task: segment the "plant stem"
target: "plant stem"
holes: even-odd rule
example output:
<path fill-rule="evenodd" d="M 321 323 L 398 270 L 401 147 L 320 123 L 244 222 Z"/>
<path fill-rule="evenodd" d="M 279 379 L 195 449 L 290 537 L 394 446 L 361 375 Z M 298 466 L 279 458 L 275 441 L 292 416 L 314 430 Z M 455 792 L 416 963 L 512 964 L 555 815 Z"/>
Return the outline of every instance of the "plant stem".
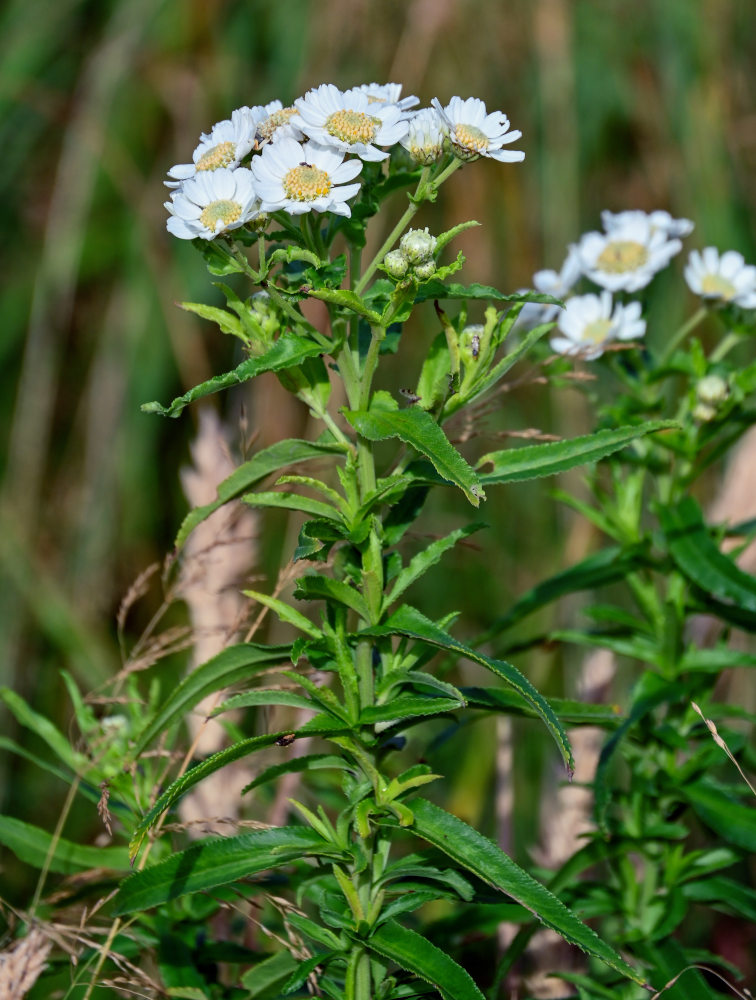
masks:
<path fill-rule="evenodd" d="M 738 344 L 740 340 L 740 334 L 730 331 L 712 352 L 709 359 L 713 364 L 723 360 L 730 350 Z"/>
<path fill-rule="evenodd" d="M 47 851 L 37 883 L 34 895 L 29 911 L 29 919 L 33 918 L 40 899 L 53 857 L 58 846 L 64 826 L 70 811 L 82 777 L 77 773 L 70 786 Z"/>
<path fill-rule="evenodd" d="M 698 325 L 699 325 L 708 314 L 708 310 L 702 306 L 677 330 L 668 343 L 660 358 L 660 363 L 663 364 L 667 362 L 675 350 L 690 332 Z"/>

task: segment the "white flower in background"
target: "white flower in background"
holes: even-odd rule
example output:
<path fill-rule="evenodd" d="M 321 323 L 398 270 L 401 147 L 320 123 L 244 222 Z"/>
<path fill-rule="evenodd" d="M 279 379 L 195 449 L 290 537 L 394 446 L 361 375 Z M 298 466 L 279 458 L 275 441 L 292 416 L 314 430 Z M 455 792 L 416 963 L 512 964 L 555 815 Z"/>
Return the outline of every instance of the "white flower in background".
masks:
<path fill-rule="evenodd" d="M 429 165 L 438 161 L 442 155 L 445 141 L 448 136 L 448 128 L 443 118 L 435 108 L 425 108 L 415 113 L 408 121 L 408 134 L 400 140 L 401 145 L 405 148 L 416 163 L 424 165 Z"/>
<path fill-rule="evenodd" d="M 396 105 L 400 110 L 405 111 L 419 103 L 419 98 L 413 95 L 401 98 L 402 85 L 395 83 L 382 84 L 370 83 L 351 89 L 366 93 L 369 103 L 391 104 Z"/>
<path fill-rule="evenodd" d="M 298 113 L 294 106 L 284 107 L 281 101 L 275 100 L 264 106 L 258 106 L 254 110 L 258 115 L 257 134 L 262 142 L 267 142 L 287 136 L 299 141 L 304 137 L 302 133 L 290 120 Z"/>
<path fill-rule="evenodd" d="M 286 136 L 264 147 L 260 156 L 253 159 L 252 168 L 256 189 L 261 200 L 263 211 L 271 212 L 283 209 L 294 216 L 313 210 L 350 217 L 351 211 L 346 202 L 358 192 L 360 183 L 348 184 L 362 169 L 362 162 L 358 160 L 344 161 L 344 153 L 332 147 L 322 146 L 314 142 L 301 143 Z"/>
<path fill-rule="evenodd" d="M 552 270 L 540 270 L 533 275 L 533 290 L 546 295 L 565 300 L 581 276 L 581 266 L 579 257 L 574 246 L 571 246 L 559 272 Z M 528 328 L 555 320 L 562 308 L 557 305 L 533 302 L 526 302 L 520 312 L 517 321 L 518 325 Z M 530 289 L 522 289 L 521 293 L 526 293 Z"/>
<path fill-rule="evenodd" d="M 680 251 L 682 244 L 678 238 L 670 239 L 662 230 L 653 226 L 648 216 L 642 213 L 613 227 L 609 233 L 590 232 L 583 235 L 577 245 L 583 273 L 597 284 L 611 291 L 623 290 L 633 292 L 647 286 L 655 274 L 668 265 L 671 258 Z"/>
<path fill-rule="evenodd" d="M 391 104 L 372 103 L 366 93 L 358 89 L 342 92 L 333 84 L 322 84 L 294 102 L 298 113 L 291 121 L 306 135 L 319 144 L 337 149 L 344 153 L 351 153 L 366 161 L 376 161 L 386 159 L 390 154 L 381 150 L 377 146 L 392 146 L 407 134 L 408 126 L 405 117 L 398 106 Z"/>
<path fill-rule="evenodd" d="M 611 234 L 615 229 L 620 228 L 630 221 L 641 219 L 648 219 L 652 229 L 661 231 L 671 238 L 682 238 L 687 236 L 694 230 L 694 223 L 686 218 L 674 219 L 669 212 L 662 210 L 657 210 L 650 213 L 646 213 L 640 210 L 628 210 L 617 213 L 613 213 L 609 211 L 602 211 L 601 217 L 605 232 Z"/>
<path fill-rule="evenodd" d="M 716 248 L 708 247 L 701 251 L 691 250 L 688 263 L 684 270 L 684 277 L 691 291 L 705 299 L 732 303 L 746 309 L 756 309 L 756 267 L 745 263 L 743 255 L 736 251 L 730 250 L 720 255 Z"/>
<path fill-rule="evenodd" d="M 602 291 L 600 295 L 590 294 L 572 297 L 566 304 L 559 318 L 558 327 L 563 335 L 554 337 L 549 341 L 552 350 L 560 354 L 590 360 L 600 357 L 610 342 L 636 339 L 645 335 L 646 323 L 640 318 L 641 308 L 640 303 L 634 301 L 626 306 L 617 303 L 612 313 L 612 295 L 607 291 Z"/>
<path fill-rule="evenodd" d="M 211 172 L 220 168 L 235 168 L 254 146 L 258 122 L 262 108 L 243 107 L 233 111 L 231 118 L 215 124 L 209 134 L 203 133 L 200 137 L 200 143 L 194 151 L 192 163 L 174 165 L 167 173 L 171 180 L 164 183 L 170 188 L 176 188 L 183 182 L 199 173 Z"/>
<path fill-rule="evenodd" d="M 509 131 L 509 118 L 499 111 L 487 115 L 485 102 L 473 97 L 463 100 L 456 95 L 445 108 L 436 97 L 431 102 L 448 127 L 450 140 L 456 156 L 464 160 L 472 160 L 480 156 L 490 157 L 502 162 L 517 162 L 524 160 L 525 152 L 505 150 L 503 146 L 519 139 L 522 134 L 519 130 Z"/>
<path fill-rule="evenodd" d="M 171 216 L 167 221 L 167 230 L 181 239 L 193 239 L 198 237 L 209 240 L 224 232 L 238 228 L 260 215 L 260 207 L 251 170 L 241 167 L 233 169 L 220 167 L 215 170 L 197 174 L 185 182 L 171 194 L 171 200 L 164 204 Z"/>

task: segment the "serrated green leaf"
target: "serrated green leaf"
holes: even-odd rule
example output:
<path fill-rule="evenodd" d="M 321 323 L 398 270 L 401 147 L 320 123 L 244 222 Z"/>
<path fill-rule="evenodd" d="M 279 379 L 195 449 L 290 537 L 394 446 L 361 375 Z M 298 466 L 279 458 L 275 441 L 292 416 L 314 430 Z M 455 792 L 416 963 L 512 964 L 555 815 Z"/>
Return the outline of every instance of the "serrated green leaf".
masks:
<path fill-rule="evenodd" d="M 184 678 L 143 729 L 136 742 L 134 753 L 135 758 L 148 746 L 150 742 L 174 723 L 185 717 L 186 713 L 208 695 L 263 671 L 290 659 L 291 645 L 267 646 L 250 643 L 244 643 L 227 648 Z"/>
<path fill-rule="evenodd" d="M 400 695 L 391 699 L 388 704 L 367 706 L 361 712 L 359 722 L 363 725 L 399 721 L 420 716 L 436 715 L 457 710 L 465 706 L 455 699 L 426 697 L 416 695 Z"/>
<path fill-rule="evenodd" d="M 373 326 L 378 326 L 381 322 L 381 316 L 369 307 L 363 299 L 352 291 L 345 289 L 327 289 L 323 288 L 317 289 L 311 288 L 305 293 L 309 296 L 339 307 L 363 317 Z"/>
<path fill-rule="evenodd" d="M 738 568 L 732 559 L 722 553 L 713 540 L 703 519 L 699 505 L 693 497 L 687 496 L 675 506 L 660 506 L 658 512 L 672 558 L 684 575 L 705 592 L 720 600 L 732 602 L 740 608 L 750 612 L 756 612 L 756 579 Z"/>
<path fill-rule="evenodd" d="M 265 688 L 255 688 L 255 689 L 237 694 L 226 700 L 211 711 L 212 717 L 237 709 L 251 707 L 280 705 L 311 710 L 316 713 L 320 708 L 303 695 L 288 690 Z"/>
<path fill-rule="evenodd" d="M 238 468 L 217 487 L 217 499 L 210 503 L 193 509 L 185 517 L 175 541 L 176 548 L 180 548 L 194 528 L 222 505 L 239 497 L 269 475 L 291 465 L 323 457 L 329 454 L 344 452 L 344 446 L 338 443 L 321 441 L 311 442 L 295 439 L 291 439 L 278 442 L 263 450 Z"/>
<path fill-rule="evenodd" d="M 434 541 L 414 556 L 406 567 L 400 571 L 395 580 L 391 591 L 384 601 L 384 609 L 388 607 L 432 566 L 438 563 L 445 552 L 452 548 L 460 540 L 487 526 L 482 523 L 476 523 L 454 531 L 445 537 Z"/>
<path fill-rule="evenodd" d="M 574 772 L 574 764 L 568 739 L 559 721 L 548 702 L 514 666 L 502 660 L 493 659 L 458 641 L 415 609 L 403 605 L 381 625 L 360 633 L 360 635 L 405 635 L 481 664 L 516 690 L 530 703 L 550 731 L 558 746 L 570 774 Z"/>
<path fill-rule="evenodd" d="M 378 927 L 364 943 L 372 950 L 396 963 L 400 967 L 434 985 L 446 1000 L 486 1000 L 467 972 L 444 952 L 416 932 L 403 927 L 394 920 L 390 920 Z"/>
<path fill-rule="evenodd" d="M 345 416 L 360 435 L 371 441 L 378 441 L 397 437 L 429 459 L 440 476 L 459 487 L 473 506 L 479 506 L 480 500 L 485 498 L 478 475 L 455 448 L 451 444 L 441 428 L 426 411 L 416 407 L 401 410 L 384 406 L 381 399 L 381 405 L 374 406 L 368 411 L 359 410 L 345 411 Z"/>
<path fill-rule="evenodd" d="M 240 319 L 224 308 L 211 306 L 200 303 L 188 302 L 180 302 L 180 308 L 217 324 L 221 332 L 244 339 L 244 333 Z"/>
<path fill-rule="evenodd" d="M 244 794 L 268 782 L 276 780 L 283 774 L 322 769 L 354 770 L 353 766 L 344 759 L 333 754 L 312 754 L 304 756 L 293 758 L 265 769 L 251 782 L 243 788 L 241 794 Z"/>
<path fill-rule="evenodd" d="M 242 495 L 242 501 L 249 506 L 267 508 L 277 508 L 302 512 L 318 518 L 322 518 L 342 523 L 342 519 L 338 511 L 326 503 L 297 493 L 285 491 L 264 491 Z"/>
<path fill-rule="evenodd" d="M 70 767 L 74 771 L 78 770 L 86 760 L 83 756 L 75 751 L 70 742 L 50 720 L 33 710 L 23 698 L 10 688 L 2 687 L 0 691 L 0 698 L 6 705 L 20 724 L 34 733 L 47 744 L 57 757 Z"/>
<path fill-rule="evenodd" d="M 639 984 L 644 986 L 641 976 L 592 930 L 587 926 L 552 893 L 512 861 L 498 846 L 458 818 L 426 800 L 416 799 L 411 801 L 415 819 L 414 830 L 419 835 L 489 884 L 510 896 L 533 913 L 541 922 L 590 955 L 601 960 L 618 972 Z"/>
<path fill-rule="evenodd" d="M 331 600 L 343 604 L 357 612 L 366 622 L 370 620 L 370 613 L 364 598 L 360 592 L 343 581 L 317 574 L 302 576 L 296 581 L 295 598 L 303 600 Z"/>
<path fill-rule="evenodd" d="M 487 485 L 508 483 L 557 474 L 582 464 L 596 462 L 616 452 L 637 438 L 661 430 L 678 426 L 674 421 L 653 421 L 640 425 L 600 431 L 593 434 L 562 441 L 552 442 L 488 453 L 479 460 L 478 467 L 490 464 L 494 468 L 481 476 L 483 482 Z"/>
<path fill-rule="evenodd" d="M 560 300 L 548 295 L 529 293 L 517 293 L 505 294 L 490 286 L 474 283 L 466 286 L 453 283 L 445 284 L 441 282 L 430 281 L 419 288 L 415 301 L 419 303 L 430 299 L 484 299 L 492 301 L 510 302 L 533 301 L 549 304 L 560 304 Z"/>
<path fill-rule="evenodd" d="M 244 878 L 290 862 L 305 856 L 338 856 L 332 845 L 323 840 L 315 831 L 305 827 L 285 827 L 250 832 L 234 837 L 208 839 L 128 877 L 121 886 L 116 898 L 115 913 L 120 915 L 161 905 L 184 894 L 208 889 Z"/>
<path fill-rule="evenodd" d="M 276 372 L 301 364 L 306 358 L 322 353 L 323 349 L 320 345 L 293 332 L 284 332 L 269 350 L 259 356 L 248 358 L 230 372 L 216 376 L 194 387 L 165 407 L 156 401 L 142 405 L 142 411 L 176 418 L 189 403 L 229 387 L 246 382 L 263 373 L 271 371 Z"/>
<path fill-rule="evenodd" d="M 584 703 L 576 700 L 549 697 L 548 702 L 563 725 L 568 726 L 588 725 L 614 729 L 624 720 L 617 705 Z M 537 714 L 531 705 L 519 694 L 512 689 L 477 687 L 464 687 L 460 689 L 466 700 L 469 708 L 475 708 L 532 718 L 536 718 Z"/>
<path fill-rule="evenodd" d="M 119 871 L 129 871 L 128 853 L 124 847 L 96 847 L 84 846 L 58 837 L 49 866 L 51 871 L 63 874 L 71 874 L 85 869 L 104 868 Z M 52 835 L 47 831 L 12 817 L 0 815 L 0 842 L 9 849 L 22 861 L 38 869 L 43 867 L 53 840 Z"/>
<path fill-rule="evenodd" d="M 750 805 L 745 805 L 732 796 L 726 793 L 710 781 L 702 780 L 693 784 L 688 783 L 681 787 L 680 791 L 699 817 L 719 835 L 726 842 L 752 852 L 756 850 L 756 808 Z"/>
<path fill-rule="evenodd" d="M 296 967 L 297 962 L 288 951 L 282 950 L 258 963 L 252 968 L 244 972 L 241 977 L 242 984 L 249 992 L 249 1000 L 272 1000 L 280 995 L 280 989 Z"/>
<path fill-rule="evenodd" d="M 281 621 L 292 625 L 312 638 L 317 639 L 322 638 L 323 634 L 313 623 L 298 611 L 285 602 L 272 596 L 251 590 L 243 590 L 244 595 L 249 597 L 274 611 Z"/>

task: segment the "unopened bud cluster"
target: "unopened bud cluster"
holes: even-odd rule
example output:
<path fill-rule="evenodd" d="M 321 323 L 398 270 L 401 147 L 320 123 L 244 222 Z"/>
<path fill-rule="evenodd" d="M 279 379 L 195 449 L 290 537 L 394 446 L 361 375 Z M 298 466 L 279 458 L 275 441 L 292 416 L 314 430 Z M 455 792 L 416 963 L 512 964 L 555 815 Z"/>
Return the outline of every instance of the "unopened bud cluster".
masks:
<path fill-rule="evenodd" d="M 410 229 L 401 238 L 398 249 L 391 251 L 384 256 L 383 267 L 390 276 L 398 280 L 405 278 L 411 270 L 415 277 L 422 282 L 428 280 L 435 274 L 436 266 L 433 256 L 437 243 L 436 238 L 426 229 Z"/>
<path fill-rule="evenodd" d="M 717 413 L 717 407 L 729 397 L 729 388 L 726 380 L 716 374 L 704 376 L 696 385 L 696 393 L 697 403 L 693 410 L 693 417 L 700 422 L 708 422 L 714 419 Z"/>

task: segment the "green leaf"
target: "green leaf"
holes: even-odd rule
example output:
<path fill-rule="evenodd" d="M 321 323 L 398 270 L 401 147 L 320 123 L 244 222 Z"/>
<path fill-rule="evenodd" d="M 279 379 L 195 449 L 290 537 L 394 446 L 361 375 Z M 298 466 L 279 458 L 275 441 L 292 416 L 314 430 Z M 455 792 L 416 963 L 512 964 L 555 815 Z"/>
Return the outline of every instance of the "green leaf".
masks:
<path fill-rule="evenodd" d="M 296 582 L 294 597 L 301 600 L 320 600 L 335 601 L 355 610 L 366 622 L 370 620 L 370 613 L 364 598 L 360 592 L 343 581 L 317 574 L 302 576 Z"/>
<path fill-rule="evenodd" d="M 181 309 L 190 312 L 210 321 L 215 322 L 223 333 L 232 335 L 244 339 L 244 332 L 240 319 L 224 308 L 214 307 L 200 303 L 186 302 L 179 303 Z"/>
<path fill-rule="evenodd" d="M 690 882 L 682 887 L 682 891 L 686 899 L 698 902 L 706 903 L 718 909 L 733 913 L 751 922 L 756 924 L 756 891 L 748 886 L 731 878 L 724 876 L 716 876 Z"/>
<path fill-rule="evenodd" d="M 704 780 L 691 784 L 681 786 L 680 791 L 690 804 L 698 816 L 720 836 L 724 841 L 752 852 L 756 850 L 756 808 L 750 805 L 744 805 L 732 796 L 727 794 L 710 781 Z"/>
<path fill-rule="evenodd" d="M 446 1000 L 486 1000 L 467 972 L 446 954 L 418 933 L 402 926 L 394 920 L 389 920 L 377 929 L 364 943 L 372 950 L 396 963 L 400 967 L 412 973 L 435 986 Z"/>
<path fill-rule="evenodd" d="M 283 774 L 322 769 L 353 770 L 353 766 L 341 757 L 333 754 L 312 754 L 293 758 L 265 769 L 251 782 L 243 788 L 241 794 L 248 792 L 266 783 L 276 780 Z"/>
<path fill-rule="evenodd" d="M 362 725 L 369 725 L 377 723 L 396 722 L 409 718 L 441 714 L 457 710 L 465 706 L 455 699 L 426 697 L 418 695 L 400 695 L 391 699 L 388 704 L 368 706 L 363 709 L 358 722 Z"/>
<path fill-rule="evenodd" d="M 756 579 L 738 568 L 731 558 L 722 553 L 713 540 L 703 519 L 699 505 L 694 498 L 687 496 L 675 506 L 659 506 L 658 513 L 672 558 L 686 577 L 708 594 L 720 600 L 734 602 L 738 607 L 756 613 Z"/>
<path fill-rule="evenodd" d="M 277 443 L 263 450 L 238 468 L 218 486 L 217 499 L 208 504 L 195 508 L 188 513 L 181 526 L 175 542 L 176 548 L 180 548 L 194 528 L 222 505 L 241 496 L 270 474 L 288 466 L 301 462 L 321 458 L 326 455 L 344 451 L 344 445 L 325 441 L 311 442 L 295 439 L 289 439 Z"/>
<path fill-rule="evenodd" d="M 282 950 L 260 962 L 242 974 L 241 979 L 242 984 L 249 992 L 249 1000 L 273 1000 L 280 996 L 281 988 L 297 966 L 297 962 L 287 950 Z"/>
<path fill-rule="evenodd" d="M 453 283 L 446 284 L 436 281 L 430 281 L 421 286 L 415 299 L 416 303 L 422 302 L 430 299 L 484 299 L 493 301 L 512 302 L 529 301 L 544 302 L 548 304 L 559 304 L 559 300 L 547 295 L 528 293 L 517 293 L 505 294 L 492 287 L 475 283 L 466 286 Z"/>
<path fill-rule="evenodd" d="M 271 507 L 297 511 L 341 523 L 341 516 L 333 507 L 326 503 L 297 493 L 285 491 L 266 491 L 262 492 L 245 494 L 241 500 L 250 506 L 267 508 Z"/>
<path fill-rule="evenodd" d="M 349 290 L 343 289 L 306 289 L 306 294 L 310 297 L 316 298 L 333 305 L 339 306 L 348 311 L 364 317 L 372 326 L 379 326 L 381 322 L 381 316 L 367 305 L 360 296 Z"/>
<path fill-rule="evenodd" d="M 482 482 L 489 485 L 526 480 L 556 474 L 586 463 L 598 461 L 619 450 L 637 438 L 664 429 L 678 426 L 674 421 L 652 421 L 641 425 L 599 431 L 593 434 L 567 440 L 509 449 L 484 455 L 478 462 L 478 467 L 488 464 L 493 466 L 491 471 L 482 475 Z"/>
<path fill-rule="evenodd" d="M 391 592 L 384 600 L 384 610 L 392 603 L 412 584 L 418 579 L 432 566 L 439 562 L 444 553 L 454 546 L 459 541 L 487 525 L 480 523 L 475 523 L 464 528 L 455 530 L 444 538 L 438 539 L 416 554 L 405 568 L 400 571 L 395 580 Z"/>
<path fill-rule="evenodd" d="M 386 405 L 385 395 L 368 411 L 344 411 L 346 417 L 360 435 L 371 441 L 377 441 L 397 437 L 430 460 L 437 472 L 446 480 L 458 486 L 473 506 L 479 506 L 480 500 L 485 498 L 478 475 L 451 444 L 441 428 L 426 411 L 415 407 L 399 411 L 395 402 L 389 398 L 392 408 Z"/>
<path fill-rule="evenodd" d="M 275 665 L 290 660 L 291 645 L 267 646 L 250 643 L 244 643 L 229 647 L 185 677 L 141 732 L 133 752 L 135 758 L 159 735 L 176 722 L 185 717 L 186 713 L 206 696 L 270 668 Z"/>
<path fill-rule="evenodd" d="M 643 978 L 604 942 L 553 894 L 512 861 L 498 846 L 458 818 L 425 800 L 412 800 L 412 808 L 415 815 L 415 832 L 487 883 L 507 894 L 529 910 L 548 927 L 590 955 L 601 960 L 618 972 L 643 986 Z"/>
<path fill-rule="evenodd" d="M 319 344 L 291 332 L 284 332 L 267 352 L 256 357 L 248 358 L 230 372 L 216 376 L 194 387 L 183 395 L 174 399 L 167 408 L 156 402 L 142 404 L 141 411 L 176 418 L 189 403 L 229 387 L 243 383 L 265 372 L 282 370 L 299 365 L 307 358 L 322 353 L 323 349 Z"/>
<path fill-rule="evenodd" d="M 526 699 L 544 722 L 554 738 L 561 752 L 569 773 L 573 774 L 574 764 L 568 739 L 559 721 L 548 702 L 514 666 L 502 660 L 492 659 L 455 639 L 416 610 L 403 605 L 380 626 L 373 627 L 358 634 L 376 636 L 400 634 L 419 640 L 479 663 L 510 685 Z"/>
<path fill-rule="evenodd" d="M 249 832 L 236 837 L 208 839 L 128 877 L 121 886 L 116 898 L 115 913 L 120 915 L 161 905 L 184 894 L 208 889 L 244 878 L 307 856 L 335 856 L 334 848 L 314 831 L 306 827 L 285 827 Z"/>
<path fill-rule="evenodd" d="M 237 709 L 251 707 L 280 705 L 285 706 L 306 709 L 317 712 L 319 707 L 306 697 L 293 691 L 271 688 L 256 688 L 233 696 L 216 707 L 211 713 L 212 717 Z"/>
<path fill-rule="evenodd" d="M 55 873 L 70 874 L 86 869 L 105 868 L 121 871 L 129 871 L 129 855 L 124 847 L 95 847 L 85 846 L 60 838 L 56 842 L 49 869 Z M 9 849 L 22 861 L 38 869 L 42 869 L 53 841 L 53 835 L 42 829 L 12 817 L 0 815 L 0 842 Z"/>
<path fill-rule="evenodd" d="M 212 755 L 172 782 L 142 819 L 134 831 L 129 846 L 129 854 L 132 859 L 136 857 L 146 834 L 162 813 L 168 809 L 192 787 L 208 776 L 226 765 L 257 751 L 275 745 L 279 739 L 292 735 L 287 729 L 242 740 Z M 348 731 L 353 728 L 346 723 L 339 723 L 320 714 L 294 732 L 295 737 L 312 735 L 331 736 Z"/>
<path fill-rule="evenodd" d="M 548 702 L 563 725 L 568 726 L 588 725 L 615 729 L 624 720 L 616 706 L 605 704 L 590 704 L 571 699 L 549 698 Z M 461 692 L 467 701 L 468 707 L 532 718 L 536 718 L 537 714 L 531 705 L 516 691 L 498 688 L 478 687 L 461 687 Z"/>
<path fill-rule="evenodd" d="M 298 611 L 285 602 L 272 596 L 251 590 L 243 590 L 244 595 L 268 607 L 275 612 L 281 621 L 292 625 L 312 638 L 317 639 L 322 638 L 323 633 L 308 619 Z"/>
<path fill-rule="evenodd" d="M 80 769 L 86 759 L 74 750 L 69 740 L 46 718 L 33 710 L 22 697 L 9 688 L 3 686 L 0 690 L 0 699 L 4 702 L 20 724 L 34 733 L 47 744 L 57 757 L 70 767 L 74 771 Z"/>

